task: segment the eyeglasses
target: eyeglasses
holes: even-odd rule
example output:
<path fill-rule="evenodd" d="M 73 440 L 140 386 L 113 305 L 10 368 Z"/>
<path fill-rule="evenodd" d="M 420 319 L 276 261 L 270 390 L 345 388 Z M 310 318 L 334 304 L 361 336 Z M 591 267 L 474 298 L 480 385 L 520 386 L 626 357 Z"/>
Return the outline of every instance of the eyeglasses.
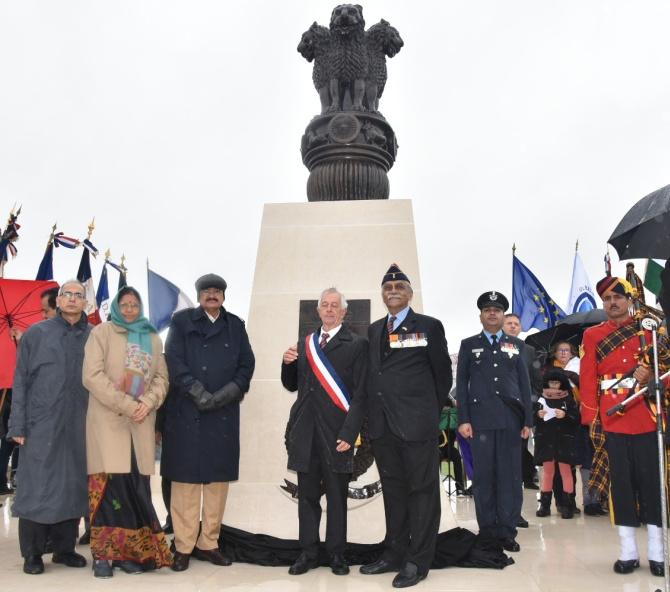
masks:
<path fill-rule="evenodd" d="M 557 353 L 571 353 L 571 350 L 569 349 L 562 349 L 562 348 L 557 350 Z"/>
<path fill-rule="evenodd" d="M 214 288 L 210 288 L 208 289 L 204 289 L 200 291 L 200 294 L 207 295 L 219 295 L 223 294 L 223 290 Z"/>
<path fill-rule="evenodd" d="M 61 296 L 67 299 L 72 299 L 79 300 L 84 298 L 85 296 L 84 294 L 77 292 L 75 292 L 65 291 L 61 293 Z"/>
<path fill-rule="evenodd" d="M 137 303 L 122 303 L 118 306 L 122 309 L 128 309 L 132 310 L 139 309 L 140 305 Z"/>

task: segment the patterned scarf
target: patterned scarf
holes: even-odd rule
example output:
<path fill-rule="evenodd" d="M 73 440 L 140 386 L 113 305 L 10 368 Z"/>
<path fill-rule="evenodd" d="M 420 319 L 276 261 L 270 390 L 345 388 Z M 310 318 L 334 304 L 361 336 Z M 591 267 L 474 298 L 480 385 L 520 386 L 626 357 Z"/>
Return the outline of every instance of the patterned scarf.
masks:
<path fill-rule="evenodd" d="M 151 366 L 152 354 L 152 348 L 151 333 L 156 333 L 156 329 L 143 314 L 143 307 L 141 302 L 138 316 L 133 322 L 127 323 L 121 314 L 117 295 L 111 304 L 111 321 L 115 324 L 126 329 L 128 333 L 125 362 L 125 371 L 123 391 L 137 399 L 145 393 L 145 384 L 148 379 Z"/>

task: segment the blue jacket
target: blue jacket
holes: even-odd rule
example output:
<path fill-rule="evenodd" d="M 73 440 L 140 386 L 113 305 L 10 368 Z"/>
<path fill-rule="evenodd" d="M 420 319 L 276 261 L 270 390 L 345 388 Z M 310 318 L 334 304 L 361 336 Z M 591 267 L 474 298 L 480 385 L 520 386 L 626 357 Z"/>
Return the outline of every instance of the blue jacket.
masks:
<path fill-rule="evenodd" d="M 533 425 L 529 374 L 522 355 L 524 344 L 521 340 L 503 333 L 499 343 L 493 348 L 483 332 L 465 339 L 461 343 L 458 360 L 456 386 L 459 424 L 471 423 L 474 429 L 494 429 L 519 428 Z"/>

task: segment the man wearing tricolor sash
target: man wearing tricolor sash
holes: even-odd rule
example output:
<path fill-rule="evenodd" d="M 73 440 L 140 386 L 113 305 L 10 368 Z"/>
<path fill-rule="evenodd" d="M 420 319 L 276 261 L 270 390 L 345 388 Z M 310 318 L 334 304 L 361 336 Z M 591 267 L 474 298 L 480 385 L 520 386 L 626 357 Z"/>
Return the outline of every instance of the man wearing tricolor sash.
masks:
<path fill-rule="evenodd" d="M 330 558 L 330 567 L 335 575 L 345 575 L 350 572 L 343 555 L 346 541 L 348 482 L 353 469 L 353 447 L 363 420 L 364 386 L 367 364 L 367 343 L 365 339 L 353 333 L 342 323 L 347 311 L 347 303 L 343 295 L 333 287 L 321 293 L 317 309 L 322 325 L 321 329 L 309 335 L 303 343 L 288 348 L 283 356 L 281 378 L 283 386 L 291 392 L 298 391 L 298 397 L 291 409 L 287 431 L 288 469 L 298 472 L 298 495 L 299 539 L 302 553 L 288 571 L 293 575 L 300 575 L 318 566 L 321 483 L 324 482 L 328 509 L 325 546 Z"/>
<path fill-rule="evenodd" d="M 378 560 L 360 568 L 361 573 L 368 575 L 397 572 L 392 585 L 399 588 L 413 586 L 426 577 L 433 559 L 440 519 L 439 453 L 436 445 L 440 412 L 446 403 L 452 383 L 451 361 L 442 323 L 437 319 L 414 312 L 410 306 L 413 292 L 408 276 L 394 263 L 382 278 L 381 295 L 388 314 L 370 325 L 368 333 L 369 347 L 369 366 L 367 386 L 367 401 L 369 434 L 381 479 L 386 521 L 386 534 L 383 554 Z"/>
<path fill-rule="evenodd" d="M 584 331 L 580 369 L 581 413 L 582 424 L 590 426 L 595 449 L 590 486 L 596 493 L 610 495 L 610 509 L 620 537 L 620 554 L 613 566 L 614 572 L 622 574 L 631 573 L 640 566 L 640 555 L 637 547 L 636 528 L 641 524 L 647 524 L 649 569 L 653 575 L 663 576 L 663 555 L 658 451 L 655 430 L 655 417 L 643 396 L 628 404 L 623 412 L 608 416 L 607 412 L 633 393 L 638 385 L 645 385 L 651 376 L 646 353 L 642 347 L 643 340 L 651 344 L 651 332 L 641 330 L 630 316 L 629 309 L 634 292 L 629 282 L 618 277 L 606 276 L 596 286 L 609 320 Z M 659 361 L 662 372 L 668 367 L 668 350 L 665 338 L 659 338 Z"/>

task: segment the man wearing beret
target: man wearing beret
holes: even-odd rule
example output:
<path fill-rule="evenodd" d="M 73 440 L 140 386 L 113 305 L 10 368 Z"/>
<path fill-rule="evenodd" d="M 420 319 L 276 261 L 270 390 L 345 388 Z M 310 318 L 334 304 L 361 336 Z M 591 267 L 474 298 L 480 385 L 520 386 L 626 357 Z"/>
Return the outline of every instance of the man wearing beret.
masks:
<path fill-rule="evenodd" d="M 392 586 L 399 588 L 413 586 L 426 577 L 433 559 L 440 519 L 439 451 L 436 446 L 440 411 L 447 401 L 452 382 L 451 366 L 444 329 L 440 320 L 414 312 L 409 306 L 413 293 L 408 276 L 394 263 L 382 278 L 382 298 L 389 313 L 369 326 L 369 367 L 367 387 L 369 434 L 382 485 L 386 523 L 384 550 L 379 560 L 359 568 L 364 575 L 398 571 Z"/>
<path fill-rule="evenodd" d="M 477 300 L 483 331 L 463 340 L 459 352 L 456 383 L 459 432 L 462 437 L 470 439 L 474 465 L 473 493 L 478 524 L 483 537 L 499 540 L 506 551 L 519 552 L 520 547 L 516 540 L 516 528 L 520 518 L 522 501 L 521 446 L 522 438 L 528 438 L 532 424 L 531 390 L 528 371 L 522 357 L 524 342 L 502 332 L 504 313 L 508 307 L 508 299 L 501 292 L 491 291 L 481 295 Z"/>
<path fill-rule="evenodd" d="M 227 494 L 229 481 L 238 480 L 239 458 L 239 424 L 240 402 L 247 391 L 254 371 L 255 361 L 243 321 L 223 308 L 227 286 L 222 277 L 209 273 L 196 281 L 199 307 L 178 312 L 173 316 L 165 349 L 170 378 L 170 389 L 165 411 L 161 476 L 172 481 L 170 508 L 175 538 L 174 571 L 182 571 L 188 568 L 190 557 L 220 565 L 229 565 L 231 560 L 218 549 L 218 540 Z"/>
<path fill-rule="evenodd" d="M 655 418 L 643 397 L 638 398 L 625 407 L 623 412 L 608 416 L 606 412 L 634 393 L 636 385 L 645 385 L 652 376 L 642 345 L 639 329 L 629 313 L 634 290 L 626 280 L 608 275 L 599 282 L 595 288 L 602 299 L 607 321 L 586 330 L 583 336 L 580 370 L 581 424 L 590 426 L 595 449 L 592 467 L 592 476 L 589 484 L 595 493 L 609 492 L 614 522 L 617 526 L 620 539 L 620 554 L 613 566 L 614 572 L 622 574 L 632 573 L 640 565 L 635 528 L 647 524 L 649 569 L 653 575 L 664 576 L 658 449 L 655 431 Z M 658 352 L 662 372 L 667 370 L 668 362 L 667 340 L 660 338 Z M 652 342 L 651 332 L 643 331 L 647 344 Z"/>

